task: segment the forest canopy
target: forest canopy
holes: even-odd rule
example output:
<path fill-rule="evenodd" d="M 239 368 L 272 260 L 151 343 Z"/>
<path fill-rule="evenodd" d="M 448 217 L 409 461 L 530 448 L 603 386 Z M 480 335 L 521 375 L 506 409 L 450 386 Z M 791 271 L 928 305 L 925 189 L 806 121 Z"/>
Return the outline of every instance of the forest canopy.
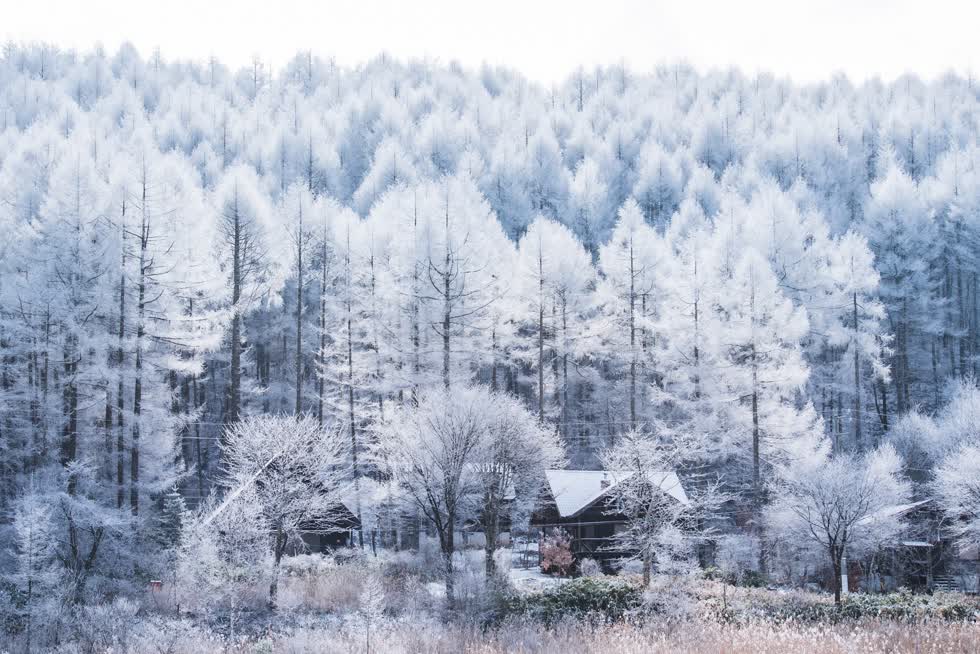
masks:
<path fill-rule="evenodd" d="M 559 445 L 570 467 L 596 468 L 626 434 L 658 439 L 680 470 L 724 470 L 725 486 L 760 520 L 770 489 L 798 463 L 846 454 L 849 461 L 878 461 L 870 454 L 894 429 L 940 411 L 951 397 L 966 397 L 980 357 L 980 174 L 977 143 L 980 89 L 972 78 L 873 80 L 857 85 L 842 76 L 809 85 L 731 70 L 704 74 L 679 64 L 643 74 L 618 67 L 574 71 L 563 83 L 545 88 L 510 70 L 376 59 L 351 69 L 303 52 L 277 72 L 257 60 L 248 68 L 139 56 L 133 47 L 77 53 L 41 45 L 6 45 L 0 62 L 0 423 L 0 534 L 36 525 L 59 578 L 70 578 L 73 597 L 114 593 L 148 573 L 146 551 L 162 552 L 184 506 L 204 506 L 229 483 L 224 465 L 234 427 L 265 415 L 300 415 L 305 429 L 328 429 L 359 498 L 350 504 L 365 524 L 384 520 L 374 490 L 392 477 L 384 467 L 406 451 L 383 441 L 423 398 L 476 397 L 485 385 L 555 465 Z M 963 500 L 954 478 L 943 491 Z"/>

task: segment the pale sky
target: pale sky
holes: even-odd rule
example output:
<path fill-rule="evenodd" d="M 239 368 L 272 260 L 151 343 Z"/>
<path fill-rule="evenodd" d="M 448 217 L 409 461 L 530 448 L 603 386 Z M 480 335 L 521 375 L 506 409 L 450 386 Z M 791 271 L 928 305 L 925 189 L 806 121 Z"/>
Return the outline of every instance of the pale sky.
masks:
<path fill-rule="evenodd" d="M 206 59 L 213 54 L 233 68 L 249 65 L 254 55 L 278 68 L 299 50 L 309 49 L 347 65 L 360 63 L 384 51 L 401 59 L 424 57 L 445 63 L 455 59 L 470 68 L 486 63 L 507 65 L 544 84 L 560 80 L 577 67 L 625 63 L 637 72 L 647 72 L 658 64 L 685 60 L 701 70 L 736 66 L 750 73 L 765 70 L 801 81 L 823 80 L 840 71 L 859 81 L 878 75 L 887 81 L 909 71 L 930 79 L 951 69 L 963 74 L 974 73 L 980 61 L 980 2 L 969 0 L 812 0 L 680 0 L 676 2 L 628 0 L 488 0 L 473 2 L 461 0 L 244 0 L 221 2 L 214 0 L 4 0 L 0 16 L 0 38 L 19 42 L 42 41 L 84 52 L 99 42 L 112 54 L 123 41 L 131 41 L 145 57 L 159 47 L 165 59 Z"/>

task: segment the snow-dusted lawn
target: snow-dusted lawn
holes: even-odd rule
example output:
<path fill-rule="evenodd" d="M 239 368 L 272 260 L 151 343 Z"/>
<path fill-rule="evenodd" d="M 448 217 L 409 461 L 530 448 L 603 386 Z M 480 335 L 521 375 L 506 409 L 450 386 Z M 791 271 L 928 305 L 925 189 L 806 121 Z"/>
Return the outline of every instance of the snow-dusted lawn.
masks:
<path fill-rule="evenodd" d="M 549 575 L 544 574 L 538 567 L 528 568 L 529 569 L 512 568 L 509 573 L 509 578 L 515 589 L 523 593 L 535 592 L 558 586 L 564 579 Z"/>

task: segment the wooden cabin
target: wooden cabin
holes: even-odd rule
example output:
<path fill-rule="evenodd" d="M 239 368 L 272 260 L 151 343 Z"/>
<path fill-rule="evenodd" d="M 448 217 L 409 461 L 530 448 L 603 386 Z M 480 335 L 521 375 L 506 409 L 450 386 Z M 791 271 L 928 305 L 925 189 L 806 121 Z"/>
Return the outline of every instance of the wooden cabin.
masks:
<path fill-rule="evenodd" d="M 532 515 L 531 526 L 538 531 L 539 542 L 562 529 L 570 536 L 572 553 L 577 563 L 584 558 L 593 558 L 606 568 L 610 568 L 614 561 L 635 554 L 624 549 L 615 536 L 624 531 L 627 522 L 626 516 L 616 511 L 611 492 L 616 486 L 638 473 L 630 471 L 575 470 L 546 470 L 547 483 L 543 499 Z M 672 471 L 652 471 L 647 474 L 649 480 L 675 501 L 687 504 L 689 499 L 676 473 Z"/>

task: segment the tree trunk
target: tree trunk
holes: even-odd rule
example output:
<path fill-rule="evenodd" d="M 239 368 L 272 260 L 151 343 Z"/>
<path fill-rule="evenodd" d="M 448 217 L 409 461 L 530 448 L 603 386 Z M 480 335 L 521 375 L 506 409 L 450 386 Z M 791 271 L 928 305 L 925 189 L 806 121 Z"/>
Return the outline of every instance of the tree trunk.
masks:
<path fill-rule="evenodd" d="M 444 274 L 444 308 L 442 325 L 443 355 L 443 382 L 446 389 L 450 389 L 450 353 L 451 339 L 450 335 L 451 323 L 451 299 L 450 276 L 448 271 L 449 259 L 449 255 L 447 250 L 446 263 L 448 268 Z"/>
<path fill-rule="evenodd" d="M 276 531 L 274 538 L 274 563 L 272 577 L 269 590 L 269 600 L 268 605 L 271 610 L 275 610 L 277 606 L 278 588 L 281 565 L 281 561 L 285 551 L 285 547 L 287 542 L 286 534 L 280 529 Z"/>
<path fill-rule="evenodd" d="M 540 242 L 539 244 L 539 272 L 538 325 L 538 406 L 539 421 L 544 422 L 544 289 L 543 256 Z"/>
<path fill-rule="evenodd" d="M 859 329 L 857 305 L 857 295 L 855 291 L 853 295 L 853 317 L 855 334 L 854 339 L 854 414 L 853 418 L 854 428 L 854 445 L 856 450 L 860 451 L 862 447 L 861 402 L 860 383 L 860 376 L 858 343 Z"/>
<path fill-rule="evenodd" d="M 445 586 L 447 602 L 448 607 L 452 608 L 455 604 L 454 585 L 454 566 L 453 562 L 455 515 L 451 512 L 447 517 L 447 523 L 443 527 L 442 544 L 444 563 Z"/>
<path fill-rule="evenodd" d="M 635 265 L 632 241 L 630 243 L 630 279 L 629 302 L 629 329 L 630 351 L 630 396 L 629 400 L 630 412 L 630 421 L 631 429 L 635 430 L 637 425 L 636 412 L 636 367 L 637 361 L 635 345 Z"/>
<path fill-rule="evenodd" d="M 539 307 L 538 341 L 538 416 L 540 421 L 544 423 L 544 325 L 543 320 L 544 312 L 543 299 Z"/>
<path fill-rule="evenodd" d="M 568 343 L 567 300 L 562 300 L 562 329 L 563 333 L 562 337 L 563 341 L 562 346 L 562 403 L 560 417 L 560 429 L 566 443 L 568 438 L 567 430 L 569 397 L 568 366 Z"/>
<path fill-rule="evenodd" d="M 499 516 L 495 501 L 492 506 L 487 506 L 485 512 L 483 523 L 485 536 L 485 574 L 487 581 L 492 580 L 496 573 L 496 562 L 494 558 L 499 528 Z"/>
<path fill-rule="evenodd" d="M 491 336 L 491 390 L 495 392 L 498 390 L 498 386 L 497 353 L 498 349 L 497 338 L 496 321 L 492 327 Z"/>
<path fill-rule="evenodd" d="M 757 511 L 761 508 L 761 493 L 760 426 L 758 406 L 758 372 L 754 362 L 755 358 L 755 351 L 753 345 L 752 352 L 753 365 L 752 373 L 751 411 L 752 415 L 752 477 L 753 503 Z"/>
<path fill-rule="evenodd" d="M 148 260 L 149 228 L 149 219 L 147 209 L 147 184 L 144 170 L 142 195 L 139 266 L 137 284 L 137 320 L 135 354 L 135 369 L 133 411 L 133 421 L 130 466 L 130 505 L 133 515 L 138 514 L 139 508 L 140 431 L 141 427 L 143 350 L 143 342 L 145 334 L 145 311 L 147 276 L 150 264 Z"/>
<path fill-rule="evenodd" d="M 412 291 L 411 306 L 411 326 L 413 357 L 413 376 L 411 390 L 412 406 L 418 406 L 419 398 L 419 379 L 421 367 L 421 344 L 419 318 L 420 310 L 419 264 L 417 258 L 413 263 Z M 417 243 L 417 197 L 413 207 L 413 243 Z"/>
<path fill-rule="evenodd" d="M 841 605 L 842 583 L 842 549 L 831 545 L 830 550 L 834 579 L 833 585 L 834 589 L 834 597 L 835 605 L 839 607 Z"/>
<path fill-rule="evenodd" d="M 225 424 L 230 425 L 239 421 L 241 406 L 241 307 L 243 263 L 242 241 L 243 239 L 241 219 L 238 207 L 238 195 L 236 186 L 232 212 L 232 236 L 233 258 L 232 281 L 232 306 L 231 344 L 229 382 L 229 393 Z M 222 432 L 222 443 L 224 437 Z"/>
<path fill-rule="evenodd" d="M 118 377 L 117 392 L 116 457 L 117 508 L 122 508 L 124 501 L 124 466 L 125 450 L 124 387 L 123 367 L 124 361 L 125 303 L 125 287 L 126 279 L 124 270 L 120 278 L 118 338 L 118 346 L 116 354 L 116 368 Z"/>
<path fill-rule="evenodd" d="M 297 332 L 295 359 L 296 388 L 295 407 L 294 413 L 298 415 L 302 412 L 302 394 L 303 378 L 302 345 L 303 330 L 302 319 L 303 297 L 303 225 L 302 198 L 299 198 L 299 223 L 297 239 L 297 259 L 296 334 Z"/>
<path fill-rule="evenodd" d="M 352 470 L 355 492 L 356 511 L 359 523 L 361 520 L 361 512 L 359 488 L 359 482 L 358 445 L 356 427 L 354 393 L 352 346 L 352 322 L 350 310 L 350 304 L 348 300 L 347 334 L 348 358 L 348 386 L 347 390 L 349 430 L 351 442 Z M 361 536 L 361 544 L 363 547 L 363 536 Z"/>
<path fill-rule="evenodd" d="M 321 278 L 320 282 L 319 323 L 320 333 L 317 360 L 320 366 L 325 365 L 326 329 L 326 303 L 327 271 L 328 267 L 327 260 L 327 237 L 324 233 L 321 254 Z M 318 425 L 322 426 L 324 417 L 325 387 L 325 381 L 323 370 L 317 370 L 317 413 Z"/>
<path fill-rule="evenodd" d="M 204 479 L 207 472 L 208 462 L 202 455 L 200 421 L 195 420 L 194 425 L 194 445 L 196 466 L 195 464 L 199 499 L 204 497 Z M 198 377 L 195 373 L 191 380 L 191 405 L 196 412 L 203 404 L 198 381 Z"/>
<path fill-rule="evenodd" d="M 68 336 L 64 355 L 65 359 L 63 366 L 65 375 L 64 402 L 66 417 L 62 458 L 62 465 L 67 466 L 77 459 L 78 431 L 78 393 L 76 376 L 79 356 L 77 345 L 77 336 L 72 334 Z M 68 495 L 75 495 L 77 488 L 77 478 L 75 474 L 69 474 L 67 488 Z"/>

